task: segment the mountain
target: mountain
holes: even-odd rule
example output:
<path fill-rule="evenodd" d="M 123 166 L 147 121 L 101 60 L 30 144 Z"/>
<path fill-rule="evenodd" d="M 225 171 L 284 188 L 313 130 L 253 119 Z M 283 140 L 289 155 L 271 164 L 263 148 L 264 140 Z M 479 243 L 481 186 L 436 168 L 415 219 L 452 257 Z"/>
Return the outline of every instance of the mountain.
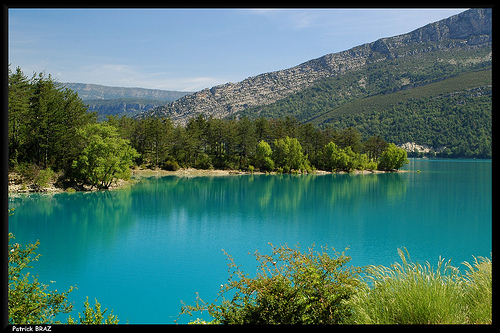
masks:
<path fill-rule="evenodd" d="M 122 87 L 116 87 L 93 84 L 81 83 L 62 83 L 62 86 L 66 87 L 78 93 L 79 97 L 83 100 L 90 100 L 99 99 L 103 100 L 127 98 L 150 99 L 155 100 L 174 101 L 192 92 L 187 92 L 153 89 L 140 88 Z"/>
<path fill-rule="evenodd" d="M 284 108 L 290 109 L 290 103 L 286 102 L 287 98 L 297 101 L 303 101 L 303 93 L 313 91 L 319 95 L 325 92 L 324 85 L 335 85 L 337 89 L 327 90 L 328 110 L 320 105 L 312 112 L 307 110 L 277 111 L 283 115 L 292 115 L 304 121 L 312 119 L 345 103 L 356 99 L 420 86 L 468 71 L 491 65 L 492 21 L 492 9 L 477 8 L 465 11 L 449 18 L 425 26 L 409 33 L 382 39 L 355 47 L 345 51 L 329 54 L 288 69 L 261 74 L 236 83 L 227 83 L 184 96 L 175 101 L 140 114 L 141 117 L 152 116 L 162 116 L 169 117 L 176 122 L 186 124 L 188 119 L 199 114 L 220 118 L 245 115 L 250 117 L 271 116 L 266 111 L 266 106 L 282 104 Z"/>
<path fill-rule="evenodd" d="M 99 119 L 104 119 L 108 115 L 116 115 L 120 116 L 124 115 L 132 117 L 156 107 L 161 106 L 168 102 L 174 101 L 192 92 L 173 91 L 154 89 L 104 86 L 103 85 L 80 83 L 62 83 L 61 85 L 78 93 L 79 97 L 89 106 L 89 111 L 93 111 L 97 112 Z"/>
<path fill-rule="evenodd" d="M 108 115 L 121 117 L 122 116 L 134 117 L 141 113 L 165 104 L 165 100 L 161 100 L 142 98 L 117 98 L 113 99 L 91 99 L 82 101 L 88 106 L 88 112 L 97 112 L 98 116 L 98 120 L 105 120 Z"/>

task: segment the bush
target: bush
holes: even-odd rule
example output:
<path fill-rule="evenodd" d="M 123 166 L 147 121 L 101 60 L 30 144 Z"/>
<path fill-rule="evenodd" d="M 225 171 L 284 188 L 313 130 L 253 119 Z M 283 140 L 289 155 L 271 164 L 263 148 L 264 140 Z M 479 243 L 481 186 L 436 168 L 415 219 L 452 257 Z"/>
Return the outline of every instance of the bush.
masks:
<path fill-rule="evenodd" d="M 180 168 L 179 164 L 175 161 L 174 161 L 168 160 L 170 161 L 166 161 L 163 165 L 163 169 L 169 171 L 176 171 Z"/>
<path fill-rule="evenodd" d="M 305 252 L 301 252 L 298 247 L 291 249 L 287 245 L 276 248 L 271 243 L 272 251 L 271 255 L 254 254 L 259 263 L 257 275 L 253 278 L 249 278 L 234 262 L 233 258 L 226 253 L 229 261 L 229 282 L 221 287 L 218 297 L 222 301 L 217 305 L 217 300 L 210 304 L 205 303 L 198 295 L 195 306 L 183 304 L 181 314 L 187 314 L 192 315 L 192 311 L 199 311 L 208 310 L 209 314 L 216 319 L 212 323 L 231 324 L 336 324 L 346 322 L 352 312 L 347 302 L 355 291 L 358 284 L 357 276 L 362 269 L 345 266 L 351 258 L 333 250 L 333 256 L 329 256 L 327 247 L 322 248 L 320 252 L 314 250 L 314 245 Z M 229 293 L 233 295 L 231 299 L 224 298 Z"/>
<path fill-rule="evenodd" d="M 33 181 L 37 178 L 40 171 L 39 167 L 38 166 L 34 164 L 25 163 L 21 163 L 16 166 L 15 172 L 16 171 L 22 176 L 23 180 L 28 181 Z"/>
<path fill-rule="evenodd" d="M 55 174 L 55 173 L 50 167 L 46 168 L 48 169 L 40 170 L 34 181 L 35 184 L 41 187 L 46 187 L 48 186 L 50 181 L 54 180 Z"/>

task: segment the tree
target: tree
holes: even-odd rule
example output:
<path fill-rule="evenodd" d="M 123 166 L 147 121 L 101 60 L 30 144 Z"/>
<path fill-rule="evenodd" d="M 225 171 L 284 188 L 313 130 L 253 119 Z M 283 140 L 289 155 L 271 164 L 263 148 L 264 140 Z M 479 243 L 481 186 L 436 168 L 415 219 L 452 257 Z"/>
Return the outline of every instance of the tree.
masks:
<path fill-rule="evenodd" d="M 407 153 L 403 148 L 398 148 L 395 144 L 391 143 L 385 151 L 381 154 L 378 166 L 379 170 L 396 170 L 401 168 L 405 164 L 409 163 L 407 157 Z"/>
<path fill-rule="evenodd" d="M 79 155 L 76 140 L 76 129 L 96 120 L 96 113 L 88 113 L 85 105 L 75 92 L 68 89 L 64 89 L 48 75 L 43 73 L 35 74 L 31 80 L 27 79 L 18 67 L 15 73 L 9 72 L 9 149 L 11 166 L 21 163 L 35 164 L 39 167 L 45 168 L 49 167 L 57 171 L 61 170 L 69 171 L 73 160 Z"/>
<path fill-rule="evenodd" d="M 8 92 L 8 104 L 9 102 L 8 113 L 9 149 L 9 161 L 14 165 L 18 163 L 21 148 L 28 139 L 27 133 L 29 105 L 30 101 L 30 83 L 28 78 L 24 74 L 19 67 L 16 68 L 16 72 L 12 73 L 9 65 Z"/>
<path fill-rule="evenodd" d="M 353 167 L 353 159 L 355 156 L 354 152 L 348 147 L 344 149 L 339 148 L 334 142 L 330 142 L 324 147 L 323 154 L 324 164 L 327 169 L 333 171 L 341 170 L 346 171 L 350 171 Z"/>
<path fill-rule="evenodd" d="M 345 267 L 350 260 L 349 256 L 323 246 L 320 251 L 315 251 L 313 246 L 305 252 L 301 252 L 298 246 L 294 249 L 290 248 L 286 245 L 277 248 L 270 244 L 272 248 L 272 255 L 263 255 L 255 251 L 254 255 L 259 263 L 256 276 L 252 279 L 236 265 L 233 258 L 226 253 L 229 261 L 229 282 L 221 287 L 217 299 L 221 299 L 220 304 L 215 301 L 209 304 L 205 302 L 198 296 L 194 306 L 184 304 L 180 313 L 192 315 L 192 311 L 200 311 L 207 310 L 210 315 L 216 319 L 211 323 L 226 324 L 337 324 L 346 322 L 352 314 L 348 301 L 355 292 L 358 284 L 358 275 L 363 271 L 359 268 L 351 267 Z M 224 298 L 228 294 L 232 295 L 231 299 Z M 333 256 L 327 251 L 333 250 Z"/>
<path fill-rule="evenodd" d="M 340 139 L 339 145 L 342 149 L 343 148 L 351 147 L 352 151 L 356 153 L 359 153 L 361 148 L 361 135 L 358 130 L 351 127 L 348 128 L 343 130 L 341 134 Z"/>
<path fill-rule="evenodd" d="M 243 117 L 238 121 L 237 126 L 237 149 L 240 156 L 240 162 L 246 166 L 248 164 L 248 160 L 255 154 L 255 150 L 257 145 L 257 141 L 254 122 L 250 121 L 247 117 Z"/>
<path fill-rule="evenodd" d="M 293 169 L 295 170 L 299 170 L 304 168 L 307 158 L 304 154 L 303 156 L 302 147 L 297 139 L 286 136 L 284 139 L 275 139 L 274 144 L 275 148 L 273 154 L 273 159 L 275 162 L 277 167 L 281 167 L 285 170 L 289 171 Z"/>
<path fill-rule="evenodd" d="M 376 136 L 374 135 L 364 142 L 363 147 L 363 151 L 368 154 L 368 158 L 377 161 L 382 152 L 387 149 L 387 145 L 389 144 L 378 135 Z"/>
<path fill-rule="evenodd" d="M 269 145 L 266 141 L 262 140 L 257 146 L 255 160 L 255 165 L 262 171 L 272 171 L 274 168 L 274 162 L 271 157 L 273 152 L 272 151 L 271 147 Z"/>
<path fill-rule="evenodd" d="M 81 155 L 75 160 L 73 165 L 80 179 L 94 187 L 108 188 L 115 179 L 130 177 L 130 167 L 133 163 L 133 159 L 139 155 L 135 149 L 131 147 L 128 140 L 120 138 L 116 128 L 110 125 L 103 123 L 101 124 L 97 123 L 88 125 L 77 132 L 82 143 Z"/>

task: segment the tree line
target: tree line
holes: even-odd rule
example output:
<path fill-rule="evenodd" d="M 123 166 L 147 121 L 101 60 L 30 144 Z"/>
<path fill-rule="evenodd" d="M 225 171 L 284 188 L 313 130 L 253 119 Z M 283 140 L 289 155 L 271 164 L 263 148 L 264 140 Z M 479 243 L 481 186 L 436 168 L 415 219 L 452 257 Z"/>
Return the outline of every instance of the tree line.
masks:
<path fill-rule="evenodd" d="M 259 118 L 254 120 L 244 117 L 240 119 L 221 119 L 199 115 L 190 119 L 186 126 L 176 125 L 168 118 L 154 118 L 132 119 L 124 116 L 120 118 L 114 116 L 108 117 L 107 123 L 119 129 L 121 136 L 130 141 L 131 145 L 141 155 L 136 161 L 138 165 L 147 165 L 175 171 L 178 167 L 206 169 L 232 169 L 288 172 L 310 172 L 316 169 L 331 171 L 346 171 L 370 169 L 378 169 L 388 170 L 401 168 L 406 160 L 406 152 L 387 142 L 379 136 L 374 136 L 362 142 L 359 130 L 351 128 L 340 130 L 329 127 L 321 129 L 309 124 L 300 124 L 295 118 L 289 117 L 274 119 Z M 393 156 L 396 151 L 397 158 Z"/>
<path fill-rule="evenodd" d="M 350 171 L 356 169 L 399 169 L 406 160 L 406 154 L 379 136 L 373 136 L 362 142 L 359 130 L 350 127 L 340 130 L 330 127 L 320 129 L 310 124 L 302 124 L 293 117 L 274 119 L 259 118 L 254 120 L 244 117 L 238 119 L 218 119 L 201 115 L 190 119 L 186 126 L 176 125 L 168 118 L 136 118 L 108 116 L 106 121 L 98 122 L 96 113 L 88 112 L 88 107 L 74 91 L 64 88 L 45 73 L 35 74 L 29 79 L 18 66 L 14 72 L 9 67 L 9 169 L 36 178 L 43 171 L 50 170 L 50 175 L 59 174 L 64 178 L 97 187 L 106 188 L 116 179 L 130 177 L 130 166 L 135 165 L 175 170 L 181 167 L 252 170 L 287 172 L 309 172 L 315 169 L 334 171 Z M 393 157 L 395 151 L 400 158 Z"/>
<path fill-rule="evenodd" d="M 126 178 L 130 176 L 130 168 L 138 154 L 130 145 L 129 141 L 119 136 L 117 129 L 105 123 L 97 123 L 97 114 L 88 112 L 88 108 L 74 91 L 64 88 L 45 73 L 35 73 L 29 79 L 18 66 L 14 72 L 9 66 L 8 91 L 9 104 L 8 117 L 8 136 L 9 170 L 19 172 L 24 178 L 38 182 L 47 182 L 47 177 L 52 178 L 59 174 L 62 179 L 70 179 L 94 187 L 107 188 L 115 178 Z"/>

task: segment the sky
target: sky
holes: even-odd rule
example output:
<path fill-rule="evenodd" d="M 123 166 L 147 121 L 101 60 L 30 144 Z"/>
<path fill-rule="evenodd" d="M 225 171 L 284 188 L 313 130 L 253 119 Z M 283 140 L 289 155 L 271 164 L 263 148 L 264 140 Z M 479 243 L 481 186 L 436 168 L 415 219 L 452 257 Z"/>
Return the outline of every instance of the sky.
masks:
<path fill-rule="evenodd" d="M 132 87 L 184 91 L 197 91 L 228 82 L 237 82 L 259 74 L 289 68 L 330 53 L 340 52 L 365 43 L 409 32 L 425 25 L 465 11 L 468 8 L 424 9 L 187 9 L 12 9 L 8 11 L 9 26 L 8 55 L 12 70 L 19 66 L 27 76 L 44 71 L 58 81 L 100 84 L 109 86 Z"/>

